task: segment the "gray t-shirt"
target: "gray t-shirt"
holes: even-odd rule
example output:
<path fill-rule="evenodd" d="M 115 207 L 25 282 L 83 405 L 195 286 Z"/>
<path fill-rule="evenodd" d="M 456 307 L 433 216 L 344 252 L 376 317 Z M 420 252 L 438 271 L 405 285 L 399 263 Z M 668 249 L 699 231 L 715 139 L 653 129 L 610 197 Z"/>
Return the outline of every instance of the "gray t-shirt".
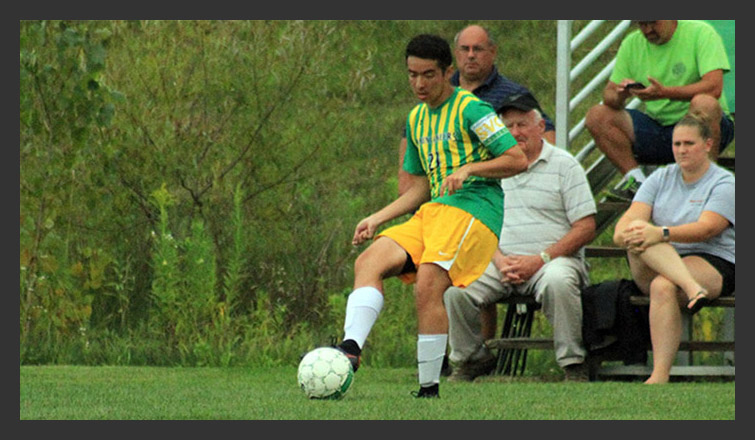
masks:
<path fill-rule="evenodd" d="M 579 162 L 568 152 L 553 146 L 543 139 L 543 148 L 540 155 L 525 172 L 500 180 L 504 193 L 504 220 L 500 238 L 499 247 L 504 254 L 535 255 L 559 240 L 569 232 L 574 222 L 588 216 L 596 213 L 596 204 L 584 170 Z M 574 257 L 582 258 L 585 250 L 581 248 Z"/>
<path fill-rule="evenodd" d="M 690 184 L 684 183 L 679 165 L 671 164 L 652 173 L 640 187 L 634 198 L 634 202 L 642 202 L 652 206 L 651 222 L 656 225 L 673 226 L 696 222 L 704 210 L 714 212 L 729 220 L 730 224 L 722 233 L 703 242 L 689 243 L 671 243 L 681 255 L 700 252 L 716 256 L 735 264 L 735 179 L 734 174 L 712 163 L 709 170 L 696 182 Z"/>

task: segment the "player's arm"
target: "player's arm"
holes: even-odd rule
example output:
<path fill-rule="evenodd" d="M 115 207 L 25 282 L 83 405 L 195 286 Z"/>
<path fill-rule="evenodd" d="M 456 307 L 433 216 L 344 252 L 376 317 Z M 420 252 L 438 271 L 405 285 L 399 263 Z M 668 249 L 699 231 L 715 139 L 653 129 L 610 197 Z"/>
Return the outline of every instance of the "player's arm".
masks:
<path fill-rule="evenodd" d="M 508 149 L 501 155 L 486 161 L 465 164 L 456 171 L 444 179 L 441 186 L 440 193 L 445 194 L 447 190 L 449 195 L 452 194 L 461 188 L 465 180 L 471 176 L 498 179 L 510 177 L 524 171 L 528 167 L 527 159 L 524 153 L 518 145 L 514 145 Z"/>
<path fill-rule="evenodd" d="M 428 179 L 425 175 L 414 175 L 407 172 L 407 175 L 410 185 L 404 193 L 395 200 L 380 210 L 360 221 L 355 230 L 352 244 L 357 245 L 373 237 L 378 228 L 383 224 L 400 216 L 414 211 L 422 204 L 430 199 L 430 187 Z"/>

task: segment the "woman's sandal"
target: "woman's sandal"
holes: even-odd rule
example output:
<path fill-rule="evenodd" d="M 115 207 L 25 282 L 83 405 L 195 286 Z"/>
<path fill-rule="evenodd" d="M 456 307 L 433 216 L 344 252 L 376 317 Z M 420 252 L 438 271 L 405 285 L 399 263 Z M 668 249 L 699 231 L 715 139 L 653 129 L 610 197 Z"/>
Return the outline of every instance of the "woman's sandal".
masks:
<path fill-rule="evenodd" d="M 691 315 L 695 314 L 703 308 L 711 303 L 711 299 L 707 297 L 707 292 L 704 290 L 700 290 L 696 296 L 688 300 L 687 307 L 688 311 Z M 690 304 L 694 301 L 694 303 L 690 308 Z"/>

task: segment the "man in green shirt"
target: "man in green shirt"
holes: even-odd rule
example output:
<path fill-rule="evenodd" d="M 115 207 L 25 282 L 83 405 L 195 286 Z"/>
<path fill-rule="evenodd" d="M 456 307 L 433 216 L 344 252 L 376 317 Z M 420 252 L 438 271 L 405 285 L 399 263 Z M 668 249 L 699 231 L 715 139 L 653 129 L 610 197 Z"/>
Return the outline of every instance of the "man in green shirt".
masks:
<path fill-rule="evenodd" d="M 421 102 L 408 115 L 406 127 L 407 147 L 404 166 L 411 179 L 409 188 L 393 202 L 358 223 L 351 243 L 358 245 L 374 237 L 380 226 L 407 213 L 417 211 L 408 221 L 382 231 L 355 262 L 354 289 L 347 301 L 343 340 L 337 347 L 349 357 L 355 369 L 359 366 L 361 351 L 368 335 L 383 307 L 383 279 L 396 276 L 406 283 L 415 283 L 418 337 L 417 356 L 420 388 L 415 397 L 438 397 L 438 383 L 448 335 L 448 319 L 443 301 L 443 293 L 451 285 L 462 287 L 470 284 L 483 273 L 498 244 L 498 236 L 503 219 L 503 194 L 498 180 L 526 170 L 526 157 L 491 106 L 466 90 L 451 86 L 449 79 L 453 72 L 450 45 L 440 37 L 422 34 L 411 40 L 406 49 L 406 62 L 411 88 Z"/>
<path fill-rule="evenodd" d="M 630 33 L 622 42 L 616 57 L 616 63 L 603 93 L 603 102 L 591 108 L 586 115 L 586 126 L 592 135 L 597 146 L 624 176 L 626 183 L 622 197 L 630 200 L 639 185 L 646 178 L 639 165 L 672 163 L 674 159 L 671 148 L 671 140 L 674 124 L 688 113 L 694 114 L 708 123 L 712 130 L 714 146 L 711 150 L 712 161 L 730 143 L 734 135 L 734 127 L 723 92 L 723 74 L 731 69 L 722 40 L 713 27 L 703 21 L 685 20 L 637 21 L 638 29 Z M 637 97 L 644 102 L 645 111 L 624 109 L 627 99 Z"/>

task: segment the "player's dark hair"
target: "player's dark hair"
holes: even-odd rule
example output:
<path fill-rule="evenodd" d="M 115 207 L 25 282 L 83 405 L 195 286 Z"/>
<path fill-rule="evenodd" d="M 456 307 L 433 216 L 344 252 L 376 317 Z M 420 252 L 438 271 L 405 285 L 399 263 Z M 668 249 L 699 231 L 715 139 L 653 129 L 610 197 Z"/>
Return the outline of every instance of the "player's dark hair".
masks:
<path fill-rule="evenodd" d="M 405 53 L 405 59 L 411 56 L 423 59 L 434 60 L 443 72 L 452 64 L 452 55 L 450 47 L 447 41 L 439 36 L 427 34 L 421 34 L 414 37 L 407 45 Z"/>

